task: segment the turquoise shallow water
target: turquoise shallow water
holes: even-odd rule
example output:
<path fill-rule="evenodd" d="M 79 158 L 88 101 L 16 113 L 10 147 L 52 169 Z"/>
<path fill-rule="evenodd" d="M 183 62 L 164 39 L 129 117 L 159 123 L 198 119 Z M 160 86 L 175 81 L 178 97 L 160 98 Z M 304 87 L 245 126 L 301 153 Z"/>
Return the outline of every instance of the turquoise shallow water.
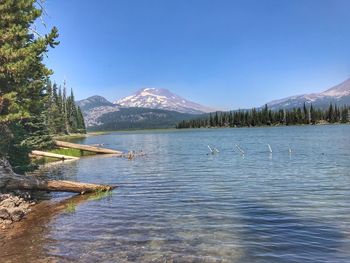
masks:
<path fill-rule="evenodd" d="M 61 213 L 48 222 L 46 231 L 38 233 L 44 241 L 43 250 L 45 254 L 64 261 L 85 262 L 350 262 L 350 125 L 335 126 L 319 126 L 227 129 L 203 129 L 199 130 L 118 132 L 107 135 L 90 137 L 80 141 L 87 144 L 104 143 L 104 147 L 122 150 L 142 150 L 148 155 L 131 160 L 113 157 L 84 158 L 79 161 L 53 167 L 49 170 L 55 177 L 73 180 L 116 184 L 120 186 L 112 195 L 100 200 L 91 200 L 78 205 L 74 213 Z M 216 155 L 208 154 L 208 144 L 220 150 Z M 236 143 L 247 153 L 243 157 L 235 148 Z M 274 153 L 270 154 L 267 144 L 271 145 Z M 66 195 L 57 193 L 56 198 Z"/>

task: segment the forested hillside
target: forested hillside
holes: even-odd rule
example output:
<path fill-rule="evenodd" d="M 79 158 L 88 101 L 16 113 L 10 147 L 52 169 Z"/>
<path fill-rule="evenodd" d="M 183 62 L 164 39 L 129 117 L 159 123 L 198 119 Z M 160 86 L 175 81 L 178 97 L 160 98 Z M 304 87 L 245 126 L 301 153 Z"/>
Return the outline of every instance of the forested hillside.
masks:
<path fill-rule="evenodd" d="M 256 109 L 226 112 L 218 112 L 210 114 L 200 118 L 188 120 L 184 120 L 177 125 L 177 128 L 191 128 L 214 127 L 249 127 L 275 125 L 286 125 L 315 124 L 324 122 L 331 123 L 348 123 L 350 120 L 350 107 L 345 106 L 341 107 L 330 104 L 326 110 L 320 108 L 316 109 L 312 106 L 308 107 L 304 104 L 303 108 L 296 108 L 289 110 L 281 109 L 277 111 L 273 111 L 266 106 L 261 110 Z"/>
<path fill-rule="evenodd" d="M 173 128 L 175 128 L 177 123 L 182 120 L 187 120 L 195 117 L 196 115 L 158 109 L 141 108 L 133 107 L 128 108 L 119 108 L 118 111 L 109 112 L 102 115 L 96 120 L 97 125 L 95 125 L 88 127 L 88 130 L 94 131 L 111 130 L 145 129 Z"/>

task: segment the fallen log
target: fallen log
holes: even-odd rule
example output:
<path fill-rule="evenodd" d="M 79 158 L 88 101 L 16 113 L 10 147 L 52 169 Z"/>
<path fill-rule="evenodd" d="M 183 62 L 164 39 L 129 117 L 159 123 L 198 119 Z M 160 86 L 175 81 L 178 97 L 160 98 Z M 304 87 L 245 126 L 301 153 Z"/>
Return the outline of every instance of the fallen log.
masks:
<path fill-rule="evenodd" d="M 106 191 L 113 190 L 116 186 L 96 184 L 75 182 L 71 181 L 55 180 L 49 180 L 41 179 L 31 176 L 26 176 L 17 174 L 13 172 L 8 162 L 4 160 L 0 160 L 0 189 L 11 190 L 36 190 L 49 191 L 70 192 L 83 194 L 88 193 L 99 191 Z"/>
<path fill-rule="evenodd" d="M 86 151 L 92 152 L 100 154 L 118 154 L 122 155 L 122 152 L 120 151 L 113 150 L 104 148 L 87 145 L 78 144 L 74 143 L 65 142 L 56 140 L 55 143 L 55 145 L 59 147 L 63 147 L 77 149 L 81 150 Z"/>
<path fill-rule="evenodd" d="M 35 156 L 40 156 L 53 158 L 57 158 L 62 160 L 75 159 L 80 159 L 77 157 L 69 156 L 65 155 L 52 153 L 48 152 L 34 150 L 30 153 Z"/>

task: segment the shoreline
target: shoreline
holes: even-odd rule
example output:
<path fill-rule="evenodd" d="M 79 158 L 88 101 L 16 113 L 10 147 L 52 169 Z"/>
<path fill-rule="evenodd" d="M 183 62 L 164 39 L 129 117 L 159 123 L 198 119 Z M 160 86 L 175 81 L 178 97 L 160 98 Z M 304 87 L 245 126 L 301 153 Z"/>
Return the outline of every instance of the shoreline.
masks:
<path fill-rule="evenodd" d="M 39 200 L 31 197 L 31 196 L 28 192 L 20 191 L 10 191 L 6 192 L 0 193 L 0 232 L 6 232 L 7 230 L 15 228 L 22 219 L 26 219 L 28 215 L 32 214 L 32 210 L 36 208 L 38 204 L 47 200 Z M 265 128 L 288 127 L 324 126 L 343 125 L 349 125 L 349 123 L 330 123 L 325 123 L 310 124 L 290 125 L 269 125 L 249 127 L 212 127 L 190 128 L 185 128 L 177 129 L 173 128 L 155 129 L 151 129 L 119 130 L 111 131 L 89 132 L 86 134 L 72 134 L 53 137 L 55 138 L 66 139 L 66 140 L 73 139 L 86 138 L 90 136 L 95 136 L 108 134 L 114 132 L 155 132 L 170 131 L 174 132 L 179 131 L 202 130 L 209 130 L 243 128 Z M 51 161 L 40 164 L 37 170 L 41 169 L 47 165 L 51 165 L 57 163 L 62 163 L 62 161 Z"/>
<path fill-rule="evenodd" d="M 43 205 L 44 207 L 46 203 L 48 203 L 46 208 L 43 210 L 51 210 L 48 208 L 58 202 L 52 201 L 51 196 L 49 199 L 33 198 L 33 195 L 37 195 L 37 192 L 15 190 L 17 191 L 7 191 L 3 190 L 0 194 L 0 235 L 9 232 L 16 231 L 16 229 L 22 225 L 21 222 L 26 221 L 26 219 L 31 217 L 38 213 L 37 209 L 41 210 Z M 51 159 L 46 157 L 42 157 L 38 158 L 32 158 L 33 163 L 37 162 L 38 167 L 27 175 L 32 177 L 35 172 L 48 166 L 63 162 L 62 160 Z M 98 133 L 76 134 L 72 134 L 61 136 L 54 136 L 54 140 L 58 138 L 67 140 L 74 139 L 85 138 L 89 136 L 95 136 L 103 134 L 107 134 L 104 132 Z M 78 152 L 80 158 L 86 155 L 80 150 L 75 150 L 72 156 Z M 75 161 L 73 160 L 65 160 L 64 162 L 71 161 Z M 56 150 L 53 147 L 50 151 Z M 43 160 L 43 163 L 40 163 L 40 160 Z M 41 196 L 39 192 L 37 196 Z M 84 196 L 83 200 L 87 199 Z"/>
<path fill-rule="evenodd" d="M 164 221 L 160 221 L 163 227 L 159 235 L 164 235 L 167 239 L 165 240 L 166 243 L 156 243 L 153 232 L 147 232 L 148 227 L 145 231 L 142 223 L 145 222 L 145 224 L 152 227 L 152 218 L 146 221 L 140 212 L 135 216 L 133 212 L 134 210 L 126 210 L 126 213 L 124 209 L 129 209 L 129 204 L 134 202 L 134 193 L 132 193 L 135 183 L 141 183 L 142 187 L 146 187 L 138 190 L 147 194 L 151 192 L 153 194 L 150 196 L 154 200 L 164 200 L 164 202 L 160 204 L 167 206 L 169 205 L 169 200 L 173 197 L 172 193 L 178 189 L 176 184 L 173 184 L 172 180 L 168 181 L 168 185 L 163 185 L 165 175 L 172 175 L 172 170 L 168 169 L 171 172 L 162 174 L 162 171 L 159 169 L 161 177 L 157 175 L 152 174 L 152 177 L 145 177 L 142 172 L 145 168 L 137 165 L 140 168 L 134 171 L 137 177 L 133 177 L 131 182 L 129 178 L 127 179 L 131 187 L 120 193 L 120 196 L 124 198 L 126 196 L 128 199 L 121 199 L 123 202 L 121 202 L 119 196 L 115 196 L 116 197 L 105 203 L 100 204 L 90 204 L 90 201 L 84 203 L 83 197 L 67 197 L 68 200 L 62 202 L 54 197 L 52 200 L 43 201 L 33 207 L 32 210 L 28 216 L 16 225 L 14 228 L 0 233 L 1 238 L 2 236 L 0 250 L 3 251 L 2 258 L 5 262 L 8 260 L 11 262 L 24 262 L 26 255 L 28 255 L 28 251 L 31 252 L 27 261 L 37 261 L 34 259 L 34 255 L 40 255 L 38 256 L 44 263 L 46 259 L 48 261 L 64 261 L 63 256 L 67 255 L 67 261 L 73 261 L 80 258 L 80 257 L 86 261 L 92 260 L 93 262 L 94 254 L 91 257 L 89 253 L 96 253 L 96 255 L 101 256 L 102 253 L 107 253 L 106 258 L 109 256 L 111 258 L 122 261 L 124 254 L 119 254 L 119 251 L 113 250 L 115 247 L 115 240 L 103 239 L 104 242 L 98 243 L 98 242 L 94 243 L 94 240 L 99 240 L 102 235 L 108 236 L 116 236 L 120 233 L 120 228 L 115 227 L 119 223 L 121 226 L 130 228 L 128 222 L 124 222 L 127 215 L 135 223 L 135 231 L 139 231 L 150 240 L 146 248 L 153 253 L 153 251 L 160 251 L 158 250 L 160 246 L 164 246 L 168 245 L 170 248 L 161 252 L 168 255 L 174 256 L 174 259 L 179 259 L 181 261 L 184 258 L 178 257 L 179 255 L 172 252 L 172 249 L 178 249 L 177 245 L 172 242 L 173 233 L 178 234 L 183 240 L 180 245 L 185 244 L 181 247 L 192 249 L 191 244 L 197 240 L 196 237 L 188 235 L 186 237 L 181 230 L 177 230 L 178 228 L 174 227 L 175 229 L 174 232 L 169 232 L 165 226 L 175 223 L 172 220 L 175 216 L 172 216 L 172 214 L 180 213 L 180 208 L 183 211 L 183 215 L 187 215 L 187 211 L 183 209 L 183 205 L 176 211 L 171 211 L 171 217 L 164 217 Z M 237 226 L 232 223 L 232 228 L 237 227 L 238 230 L 243 228 L 248 230 L 256 215 L 259 216 L 262 210 L 263 212 L 270 213 L 273 221 L 276 215 L 276 218 L 290 218 L 290 214 L 282 209 L 287 206 L 283 203 L 284 200 L 289 200 L 286 198 L 286 199 L 281 198 L 283 201 L 274 208 L 274 210 L 269 206 L 269 202 L 274 197 L 275 189 L 274 186 L 262 189 L 262 193 L 265 193 L 265 189 L 272 193 L 260 202 L 255 202 L 256 200 L 248 200 L 254 196 L 254 187 L 258 185 L 256 182 L 261 182 L 260 180 L 264 174 L 263 170 L 259 176 L 250 177 L 252 180 L 245 180 L 247 178 L 242 177 L 230 185 L 226 192 L 224 193 L 233 198 L 228 199 L 217 208 L 219 212 L 221 207 L 226 207 L 226 204 L 230 212 L 226 219 L 229 220 L 233 217 L 238 214 L 242 216 L 243 219 L 247 217 L 244 210 L 241 212 L 235 203 L 237 200 L 230 194 L 235 191 L 233 190 L 248 189 L 247 195 L 242 196 L 238 199 L 239 204 L 250 205 L 258 208 L 254 212 L 257 211 L 256 214 L 249 215 L 252 221 L 248 221 L 242 226 L 241 219 L 237 220 Z M 175 163 L 173 159 L 166 162 L 171 164 L 174 169 L 178 169 L 177 164 L 184 156 L 188 156 L 188 152 L 191 156 L 197 156 L 192 153 L 198 153 L 197 150 L 192 151 L 186 151 L 187 149 L 194 149 L 193 145 L 197 145 L 197 141 L 193 145 L 187 145 L 188 140 L 194 137 L 187 132 L 183 133 L 187 137 L 181 138 L 172 145 L 180 145 L 180 147 L 177 147 L 180 151 L 173 153 L 175 156 L 180 156 L 181 157 L 175 158 Z M 333 233 L 334 227 L 329 224 L 318 224 L 319 223 L 313 220 L 311 222 L 305 213 L 300 214 L 297 215 L 295 220 L 300 220 L 300 224 L 310 224 L 310 222 L 315 224 L 310 226 L 311 232 L 314 236 L 319 234 L 318 229 L 329 225 L 330 232 L 326 232 L 326 234 Z M 276 180 L 281 180 L 279 186 L 281 189 L 284 189 L 284 186 L 283 180 L 287 179 L 298 184 L 304 183 L 298 179 L 299 173 L 292 174 L 294 175 L 289 177 L 276 171 L 277 172 L 267 179 L 268 182 L 276 182 Z M 225 233 L 230 230 L 231 226 L 227 228 L 220 226 L 221 221 L 209 221 L 211 223 L 215 223 L 218 227 L 212 231 L 217 231 L 225 236 L 218 236 L 218 241 L 227 240 L 228 245 L 227 252 L 238 239 L 231 238 L 233 235 L 228 236 L 229 239 L 226 239 Z M 331 135 L 333 130 L 348 131 L 349 126 L 337 126 L 337 125 L 327 126 L 322 127 L 322 126 L 313 128 L 291 128 L 293 131 L 301 131 L 304 134 L 305 131 L 322 131 L 323 129 L 329 130 Z M 191 175 L 190 180 L 186 181 L 190 183 L 186 185 L 192 185 L 192 182 L 195 187 L 198 184 L 198 171 L 197 168 L 201 168 L 200 170 L 203 174 L 210 172 L 206 167 L 202 167 L 202 164 L 198 162 L 198 159 L 193 160 L 193 163 L 199 163 L 198 166 L 194 166 L 194 169 L 188 173 Z M 90 235 L 96 239 L 91 239 L 91 244 L 93 245 L 90 250 L 85 250 L 85 248 L 88 243 L 77 244 L 75 248 L 74 245 L 70 240 L 72 232 L 76 242 L 79 242 L 80 231 L 86 231 L 87 235 Z M 217 178 L 224 176 L 215 187 L 222 187 L 228 180 L 235 180 L 241 176 L 234 177 L 230 175 L 230 170 L 224 170 L 219 172 Z M 271 167 L 271 163 L 275 161 L 282 164 L 282 170 L 285 166 L 285 161 L 288 161 L 288 155 L 285 153 L 283 159 L 269 159 L 267 152 L 263 157 L 265 166 L 262 167 Z M 276 136 L 281 133 L 278 130 L 283 132 L 284 128 L 266 130 L 263 129 L 248 130 L 248 129 L 240 130 L 240 133 L 244 135 L 250 130 L 254 134 L 257 132 L 262 135 L 267 134 L 266 132 L 269 131 L 273 132 Z M 239 155 L 236 157 L 230 158 L 228 160 L 234 160 L 233 165 L 226 168 L 236 167 L 245 169 L 245 161 Z M 137 200 L 146 200 L 145 203 L 138 203 L 135 210 L 138 211 L 137 208 L 141 208 L 149 204 L 151 206 L 144 210 L 146 214 L 147 211 L 152 211 L 155 205 L 147 203 L 147 198 L 141 198 Z M 110 218 L 111 221 L 104 221 L 100 223 L 94 216 L 99 214 L 111 216 Z M 193 203 L 190 208 L 192 207 L 195 209 L 191 210 L 191 215 L 194 218 L 202 216 L 201 212 L 196 212 L 197 203 Z M 212 130 L 213 132 L 216 131 L 216 134 L 226 133 L 230 136 L 227 137 L 229 140 L 231 137 L 230 134 L 236 133 L 233 130 Z M 88 176 L 89 174 L 93 174 L 94 170 L 89 169 L 92 165 L 86 162 L 88 164 L 84 169 L 87 172 L 80 174 L 81 176 Z M 171 187 L 174 191 L 169 191 L 169 195 L 164 196 L 168 198 L 164 198 L 158 194 L 163 192 L 164 187 Z M 203 160 L 218 160 L 215 167 L 221 166 L 221 160 L 219 160 L 219 157 L 205 157 L 203 153 Z M 192 189 L 188 189 L 193 192 L 189 192 L 190 196 L 186 196 L 184 200 L 193 199 L 193 197 L 198 197 L 197 192 L 194 191 Z M 67 211 L 69 205 L 79 204 L 76 213 Z M 125 164 L 125 166 L 114 165 L 117 167 L 115 171 L 120 169 L 130 169 L 129 164 Z M 127 239 L 130 232 L 124 232 L 120 235 L 120 239 L 127 240 Z M 119 181 L 119 173 L 111 173 L 114 177 L 111 178 L 111 181 Z M 187 227 L 188 222 L 186 216 L 178 225 Z M 206 177 L 203 177 L 209 181 L 204 181 L 203 186 L 207 186 L 207 182 L 212 182 L 212 176 L 205 175 Z M 205 238 L 208 236 L 204 235 L 202 237 L 204 241 L 203 242 L 207 248 L 211 245 Z M 60 253 L 55 254 L 55 250 L 47 250 L 48 246 L 50 249 L 60 247 L 62 249 Z M 106 167 L 106 163 L 108 167 L 109 161 L 101 163 L 101 166 L 96 166 L 98 172 L 101 167 Z M 132 247 L 128 247 L 129 250 L 127 252 L 130 253 L 137 252 L 140 248 L 136 247 L 134 251 Z M 102 141 L 103 139 L 113 140 L 112 135 L 111 138 L 104 137 L 96 138 L 96 141 Z M 304 163 L 305 153 L 308 153 L 308 150 L 300 153 L 301 159 Z M 200 192 L 200 200 L 206 198 L 206 192 Z M 177 182 L 183 182 L 185 178 L 184 174 L 175 180 L 179 180 Z M 72 222 L 71 228 L 65 229 L 66 232 L 63 232 L 62 230 L 66 224 L 70 226 L 70 222 Z M 206 252 L 195 246 L 193 249 L 198 249 L 200 256 Z M 276 227 L 281 231 L 284 229 L 284 222 Z M 310 180 L 307 178 L 308 181 L 311 181 L 309 186 L 312 188 L 316 186 L 313 184 L 314 180 Z M 107 228 L 109 222 L 116 222 L 116 225 Z M 200 222 L 204 228 L 208 224 L 208 221 Z M 135 261 L 142 261 L 141 255 L 138 257 L 135 256 Z M 116 208 L 120 203 L 124 203 L 119 211 Z M 154 166 L 154 164 L 157 164 L 157 160 L 153 163 L 147 162 L 151 164 L 146 168 Z M 102 212 L 99 210 L 101 207 L 107 207 L 108 209 Z M 187 148 L 183 148 L 178 142 L 182 141 Z M 105 174 L 105 171 L 109 171 L 109 167 L 106 168 L 106 170 L 103 169 L 101 175 Z M 296 137 L 301 139 L 300 145 L 303 146 L 303 137 Z M 57 236 L 54 235 L 62 233 L 62 238 L 56 238 Z M 207 207 L 212 208 L 211 203 L 206 204 L 205 210 Z M 294 138 L 295 135 L 292 132 L 288 138 Z M 342 154 L 342 160 L 346 161 L 346 155 Z M 82 220 L 91 219 L 91 221 L 84 222 L 85 224 L 82 224 Z M 119 138 L 117 142 L 125 140 L 116 134 Z M 147 181 L 152 181 L 148 179 L 153 179 L 152 182 L 152 185 L 150 184 L 148 186 Z M 298 189 L 298 187 L 293 185 L 289 189 Z M 253 233 L 251 235 L 252 239 L 258 237 Z M 297 234 L 305 229 L 299 230 L 299 228 L 296 229 Z M 318 139 L 315 139 L 317 136 L 310 136 L 310 138 L 314 138 L 317 143 Z M 321 137 L 326 140 L 324 141 L 327 146 L 327 137 Z M 289 197 L 289 192 L 281 197 Z M 221 197 L 221 192 L 217 192 L 219 194 L 214 197 Z M 200 130 L 194 131 L 197 134 L 202 132 Z M 249 160 L 249 155 L 246 161 L 255 161 L 254 159 Z M 127 171 L 122 176 L 128 177 Z M 316 174 L 315 180 L 321 179 Z M 247 138 L 247 142 L 250 142 L 249 137 L 242 136 Z M 202 142 L 202 138 L 198 138 L 198 142 Z M 329 160 L 337 160 L 336 156 Z M 317 160 L 319 158 L 313 156 L 313 160 Z M 312 164 L 313 162 L 309 161 L 305 162 L 308 164 Z M 255 172 L 256 170 L 255 164 L 252 171 Z M 111 247 L 111 251 L 107 251 L 105 249 Z M 224 253 L 222 257 L 224 261 L 226 258 Z M 289 163 L 294 164 L 295 162 L 294 159 Z M 134 218 L 141 218 L 140 221 L 137 221 Z M 222 141 L 222 145 L 225 145 L 226 141 Z M 116 215 L 112 215 L 108 213 L 114 213 L 115 210 Z M 82 200 L 80 204 L 79 201 L 73 201 L 80 199 Z M 209 164 L 207 167 L 211 167 L 213 163 Z M 327 172 L 323 174 L 328 178 Z M 210 216 L 209 220 L 216 220 L 216 218 L 212 219 Z M 262 245 L 259 243 L 254 243 L 254 245 Z M 279 166 L 272 165 L 278 169 L 279 169 Z M 304 197 L 302 192 L 300 196 L 301 198 Z M 148 138 L 145 132 L 144 138 Z M 89 177 L 92 180 L 97 177 Z M 197 223 L 197 220 L 189 223 Z M 208 134 L 212 132 L 210 130 L 207 131 Z M 180 154 L 185 153 L 183 156 L 177 155 Z M 343 148 L 344 151 L 342 153 L 348 152 Z M 327 155 L 321 158 L 328 158 Z M 187 163 L 183 167 L 188 167 Z M 246 170 L 242 170 L 242 172 L 246 173 Z M 141 222 L 141 224 L 136 225 L 136 223 Z M 341 183 L 343 178 L 338 181 Z M 213 140 L 219 137 L 213 137 Z M 330 183 L 332 183 L 332 179 L 329 180 Z M 132 214 L 128 214 L 129 211 L 131 211 Z M 79 229 L 81 225 L 85 226 Z M 186 209 L 188 204 L 185 203 Z M 170 138 L 174 138 L 176 134 Z M 314 171 L 318 171 L 316 167 Z M 216 210 L 212 210 L 214 214 Z M 296 240 L 293 240 L 291 242 L 296 242 Z M 140 217 L 135 217 L 140 214 Z M 307 167 L 314 167 L 312 165 Z M 236 173 L 239 175 L 240 171 Z M 143 184 L 142 181 L 147 182 Z M 127 241 L 121 245 L 126 244 Z M 100 227 L 99 231 L 96 230 Z M 155 150 L 159 148 L 155 147 Z M 294 193 L 291 193 L 291 197 Z M 316 134 L 321 134 L 318 132 Z M 330 204 L 330 209 L 331 209 L 331 204 Z"/>
<path fill-rule="evenodd" d="M 350 125 L 350 123 L 349 122 L 345 123 L 334 123 L 324 122 L 326 123 L 307 124 L 303 124 L 283 125 L 271 125 L 251 126 L 247 126 L 227 127 L 223 126 L 221 127 L 217 126 L 213 127 L 209 127 L 189 128 L 177 128 L 173 127 L 165 128 L 158 128 L 140 129 L 136 129 L 114 130 L 108 130 L 95 132 L 88 132 L 87 134 L 91 133 L 91 137 L 92 136 L 104 135 L 117 132 L 143 132 L 147 131 L 148 132 L 153 131 L 157 132 L 158 131 L 180 131 L 191 130 L 212 129 L 231 129 L 252 128 L 265 128 L 286 127 L 304 127 L 309 126 L 313 127 L 320 126 L 346 125 Z M 90 136 L 85 136 L 88 137 Z"/>
<path fill-rule="evenodd" d="M 81 139 L 93 136 L 95 136 L 107 134 L 110 132 L 108 131 L 95 131 L 97 132 L 92 131 L 91 132 L 83 133 L 75 133 L 67 134 L 55 135 L 54 134 L 53 139 L 58 140 L 66 140 Z"/>

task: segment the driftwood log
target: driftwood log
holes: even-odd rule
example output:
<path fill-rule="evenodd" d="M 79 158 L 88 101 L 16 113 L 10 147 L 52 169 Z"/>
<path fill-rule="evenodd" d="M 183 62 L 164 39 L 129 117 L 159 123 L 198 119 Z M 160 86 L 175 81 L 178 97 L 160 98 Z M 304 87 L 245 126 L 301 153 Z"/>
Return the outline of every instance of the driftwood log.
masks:
<path fill-rule="evenodd" d="M 58 154 L 47 152 L 35 150 L 34 149 L 31 153 L 31 155 L 37 156 L 41 156 L 46 157 L 55 158 L 63 160 L 69 160 L 80 159 L 77 157 L 70 156 L 59 154 Z"/>
<path fill-rule="evenodd" d="M 85 183 L 75 182 L 71 181 L 55 180 L 48 180 L 40 179 L 30 176 L 26 176 L 17 174 L 12 171 L 11 167 L 6 160 L 0 160 L 0 189 L 9 190 L 36 190 L 49 191 L 70 192 L 79 193 L 81 194 L 94 192 L 99 191 L 108 191 L 117 187 L 115 186 L 105 185 Z"/>
<path fill-rule="evenodd" d="M 122 155 L 122 152 L 120 151 L 113 150 L 104 148 L 87 145 L 72 143 L 61 141 L 57 141 L 56 139 L 55 144 L 56 146 L 61 147 L 63 147 L 77 149 L 92 152 L 100 154 L 117 154 Z"/>

